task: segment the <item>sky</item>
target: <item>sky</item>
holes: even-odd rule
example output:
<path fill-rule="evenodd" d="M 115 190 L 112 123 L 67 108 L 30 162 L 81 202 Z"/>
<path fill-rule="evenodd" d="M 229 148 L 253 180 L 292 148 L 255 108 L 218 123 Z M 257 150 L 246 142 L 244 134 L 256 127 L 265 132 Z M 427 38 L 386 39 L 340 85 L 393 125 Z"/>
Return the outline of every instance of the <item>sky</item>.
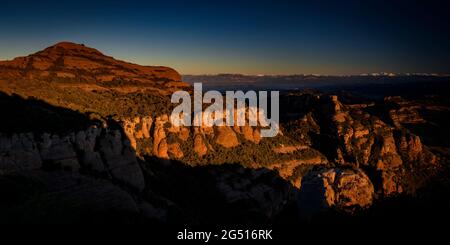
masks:
<path fill-rule="evenodd" d="M 267 1 L 241 1 L 94 1 L 11 1 L 7 0 L 0 3 L 0 61 L 30 54 L 62 41 L 70 41 L 87 45 L 115 58 L 143 65 L 162 65 L 171 67 L 183 74 L 205 74 L 228 73 L 257 74 L 316 74 L 345 75 L 378 72 L 391 72 L 450 73 L 450 5 L 444 1 Z"/>

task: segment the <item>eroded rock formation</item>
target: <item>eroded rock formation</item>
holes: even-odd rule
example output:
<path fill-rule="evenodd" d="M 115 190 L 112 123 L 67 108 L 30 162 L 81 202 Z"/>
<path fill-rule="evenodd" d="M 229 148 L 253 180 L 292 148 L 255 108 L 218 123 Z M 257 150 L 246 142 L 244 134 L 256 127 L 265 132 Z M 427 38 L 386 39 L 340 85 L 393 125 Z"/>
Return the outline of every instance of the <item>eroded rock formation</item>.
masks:
<path fill-rule="evenodd" d="M 367 208 L 372 204 L 374 197 L 374 188 L 372 183 L 365 173 L 360 170 L 325 169 L 324 169 L 316 171 L 312 171 L 303 178 L 302 185 L 299 195 L 299 200 L 300 210 L 307 214 L 313 214 L 327 209 L 334 208 L 350 212 L 356 209 Z"/>
<path fill-rule="evenodd" d="M 169 68 L 134 65 L 105 56 L 97 50 L 70 43 L 61 43 L 35 54 L 0 63 L 0 88 L 2 92 L 0 102 L 13 116 L 4 119 L 0 136 L 0 177 L 22 175 L 30 179 L 38 178 L 46 186 L 61 182 L 62 189 L 47 188 L 50 196 L 59 192 L 64 198 L 74 191 L 75 197 L 88 198 L 99 195 L 99 206 L 111 199 L 110 207 L 118 207 L 126 212 L 168 223 L 168 217 L 175 217 L 195 223 L 199 219 L 209 219 L 215 212 L 200 214 L 208 206 L 202 202 L 210 203 L 227 210 L 242 211 L 239 215 L 257 216 L 258 221 L 272 221 L 289 206 L 299 206 L 301 211 L 314 212 L 331 209 L 349 212 L 370 207 L 374 199 L 412 192 L 421 187 L 431 175 L 427 172 L 439 168 L 439 158 L 424 145 L 421 138 L 405 128 L 405 124 L 424 123 L 418 112 L 419 108 L 396 98 L 387 98 L 380 114 L 376 104 L 345 105 L 337 96 L 306 93 L 287 97 L 289 106 L 281 108 L 286 119 L 281 122 L 281 133 L 273 138 L 260 138 L 261 126 L 175 127 L 169 120 L 171 105 L 167 95 L 178 89 L 187 88 L 176 71 Z M 80 181 L 80 189 L 76 190 L 76 181 Z"/>

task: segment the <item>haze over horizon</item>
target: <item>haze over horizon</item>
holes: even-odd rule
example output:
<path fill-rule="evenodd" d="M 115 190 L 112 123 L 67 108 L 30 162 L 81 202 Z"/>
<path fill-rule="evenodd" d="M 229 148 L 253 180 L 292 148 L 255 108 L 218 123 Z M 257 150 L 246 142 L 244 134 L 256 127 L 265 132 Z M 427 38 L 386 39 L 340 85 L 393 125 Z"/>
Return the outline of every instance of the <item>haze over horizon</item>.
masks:
<path fill-rule="evenodd" d="M 314 74 L 347 75 L 380 72 L 407 73 L 430 73 L 449 74 L 450 35 L 448 31 L 450 18 L 447 14 L 447 3 L 437 1 L 416 3 L 408 2 L 340 2 L 303 3 L 286 1 L 275 4 L 271 1 L 221 2 L 209 3 L 176 1 L 170 4 L 130 1 L 126 3 L 78 1 L 76 5 L 70 2 L 43 1 L 39 2 L 26 1 L 20 3 L 9 1 L 2 4 L 0 12 L 0 31 L 7 34 L 0 39 L 0 61 L 33 53 L 61 41 L 82 43 L 116 58 L 144 65 L 162 65 L 172 67 L 184 74 L 217 74 L 221 73 L 260 74 Z"/>

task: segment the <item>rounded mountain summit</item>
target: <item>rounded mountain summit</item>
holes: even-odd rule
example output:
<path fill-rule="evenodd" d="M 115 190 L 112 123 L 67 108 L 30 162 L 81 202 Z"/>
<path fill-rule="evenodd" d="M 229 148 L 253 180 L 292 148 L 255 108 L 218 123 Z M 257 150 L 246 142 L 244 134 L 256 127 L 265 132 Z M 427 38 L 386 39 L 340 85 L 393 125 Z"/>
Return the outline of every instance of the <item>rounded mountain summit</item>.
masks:
<path fill-rule="evenodd" d="M 75 82 L 106 84 L 123 83 L 123 85 L 129 85 L 132 83 L 138 85 L 164 85 L 169 87 L 186 86 L 186 84 L 181 83 L 181 77 L 179 73 L 172 68 L 160 66 L 143 66 L 114 59 L 113 57 L 107 56 L 95 49 L 83 45 L 70 42 L 61 42 L 43 50 L 25 57 L 20 57 L 16 58 L 11 61 L 0 61 L 0 79 L 5 80 L 12 78 L 40 79 L 48 81 Z"/>
<path fill-rule="evenodd" d="M 167 110 L 170 100 L 169 95 L 178 90 L 190 90 L 190 85 L 181 81 L 181 75 L 172 68 L 161 66 L 144 66 L 115 59 L 93 48 L 70 42 L 61 42 L 25 57 L 18 57 L 9 61 L 0 61 L 0 92 L 10 95 L 17 95 L 25 99 L 30 98 L 40 100 L 53 105 L 72 109 L 80 112 L 100 114 L 102 116 L 131 116 L 153 110 L 157 107 Z"/>

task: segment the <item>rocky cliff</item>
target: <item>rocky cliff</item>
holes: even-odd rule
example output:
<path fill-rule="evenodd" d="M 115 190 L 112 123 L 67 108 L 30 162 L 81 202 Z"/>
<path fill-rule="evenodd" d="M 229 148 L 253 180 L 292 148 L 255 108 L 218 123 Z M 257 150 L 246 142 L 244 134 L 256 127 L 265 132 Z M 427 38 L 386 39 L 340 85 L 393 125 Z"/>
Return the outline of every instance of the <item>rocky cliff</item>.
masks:
<path fill-rule="evenodd" d="M 381 105 L 372 103 L 354 105 L 342 103 L 338 96 L 309 93 L 294 93 L 281 96 L 282 112 L 281 133 L 275 138 L 260 138 L 260 127 L 243 126 L 239 127 L 174 127 L 169 119 L 172 106 L 169 95 L 175 90 L 191 88 L 180 80 L 179 74 L 170 68 L 141 66 L 120 61 L 104 55 L 97 50 L 73 43 L 60 43 L 35 54 L 0 63 L 1 114 L 8 115 L 0 123 L 0 183 L 9 183 L 14 188 L 23 188 L 22 179 L 36 184 L 45 190 L 38 197 L 47 205 L 69 201 L 81 203 L 86 212 L 95 212 L 93 207 L 111 201 L 110 208 L 147 221 L 194 223 L 234 222 L 237 218 L 250 222 L 272 222 L 287 212 L 309 214 L 324 210 L 335 210 L 351 213 L 370 208 L 374 201 L 405 193 L 410 194 L 425 185 L 440 167 L 441 159 L 429 150 L 420 138 L 403 125 L 407 123 L 423 123 L 418 114 L 411 114 L 416 107 L 406 109 L 389 107 L 395 99 L 389 98 Z M 34 197 L 18 197 L 12 194 L 9 198 L 16 201 L 35 202 Z M 18 212 L 27 206 L 5 203 L 1 207 L 18 207 Z M 92 198 L 98 200 L 93 204 L 84 201 Z M 51 187 L 53 183 L 61 183 L 61 188 Z"/>
<path fill-rule="evenodd" d="M 423 145 L 420 138 L 401 126 L 396 126 L 386 123 L 379 118 L 367 112 L 369 107 L 356 107 L 345 105 L 339 101 L 338 96 L 319 96 L 303 95 L 297 98 L 299 102 L 298 108 L 305 114 L 303 121 L 288 124 L 293 132 L 297 132 L 296 137 L 310 138 L 311 145 L 327 156 L 328 160 L 338 167 L 343 168 L 357 168 L 365 170 L 375 184 L 378 191 L 387 196 L 404 192 L 414 192 L 418 182 L 422 181 L 428 176 L 432 176 L 433 171 L 437 168 L 438 162 L 437 158 L 427 147 Z M 422 176 L 415 176 L 415 172 Z"/>

